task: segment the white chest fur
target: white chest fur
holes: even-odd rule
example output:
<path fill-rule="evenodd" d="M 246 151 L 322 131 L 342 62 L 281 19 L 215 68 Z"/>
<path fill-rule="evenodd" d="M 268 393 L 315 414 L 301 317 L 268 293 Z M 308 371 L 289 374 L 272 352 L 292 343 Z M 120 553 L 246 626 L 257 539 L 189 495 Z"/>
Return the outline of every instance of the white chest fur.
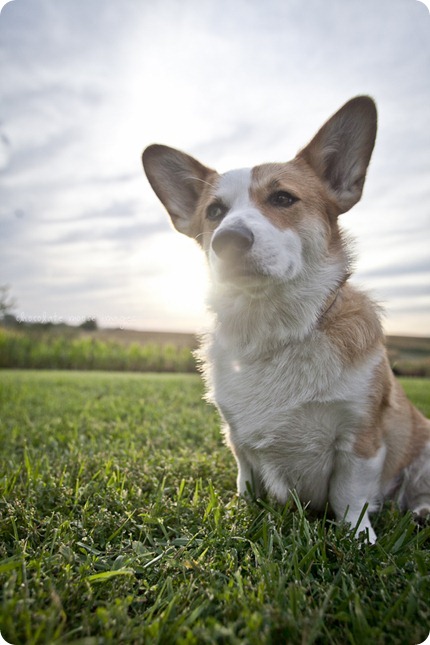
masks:
<path fill-rule="evenodd" d="M 344 367 L 332 344 L 322 332 L 316 331 L 304 342 L 290 343 L 269 357 L 245 357 L 223 342 L 222 338 L 216 338 L 211 349 L 212 366 L 208 375 L 212 390 L 211 394 L 227 423 L 226 437 L 242 466 L 246 465 L 267 491 L 282 502 L 286 500 L 290 489 L 295 488 L 303 501 L 316 508 L 323 508 L 327 500 L 328 489 L 337 451 L 352 452 L 356 435 L 366 415 L 371 373 L 381 357 L 379 351 L 357 366 Z"/>

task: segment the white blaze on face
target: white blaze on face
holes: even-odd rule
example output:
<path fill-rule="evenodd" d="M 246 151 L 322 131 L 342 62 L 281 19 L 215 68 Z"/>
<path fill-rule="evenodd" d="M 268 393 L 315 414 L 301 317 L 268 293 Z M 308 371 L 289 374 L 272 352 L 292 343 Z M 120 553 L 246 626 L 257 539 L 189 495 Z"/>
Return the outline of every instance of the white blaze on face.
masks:
<path fill-rule="evenodd" d="M 292 279 L 298 275 L 302 268 L 302 246 L 300 237 L 296 231 L 288 228 L 281 230 L 270 221 L 257 207 L 251 198 L 252 174 L 252 169 L 246 168 L 230 171 L 221 176 L 214 196 L 221 201 L 229 210 L 216 230 L 226 230 L 230 227 L 246 227 L 251 231 L 254 237 L 254 243 L 246 255 L 246 263 L 254 270 L 250 272 L 250 277 L 265 276 L 280 280 L 287 280 Z M 216 273 L 223 261 L 210 248 L 209 261 L 212 268 Z"/>
<path fill-rule="evenodd" d="M 216 194 L 217 197 L 233 210 L 245 210 L 255 208 L 250 199 L 250 193 L 252 174 L 252 169 L 248 168 L 233 170 L 221 175 Z"/>

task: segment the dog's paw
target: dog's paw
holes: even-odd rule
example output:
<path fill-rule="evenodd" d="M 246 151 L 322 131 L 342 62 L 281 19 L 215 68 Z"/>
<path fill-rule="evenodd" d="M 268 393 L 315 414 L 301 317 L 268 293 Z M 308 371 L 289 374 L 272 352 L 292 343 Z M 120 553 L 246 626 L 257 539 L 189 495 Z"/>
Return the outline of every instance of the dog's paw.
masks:
<path fill-rule="evenodd" d="M 345 518 L 351 527 L 351 532 L 354 537 L 362 539 L 363 538 L 370 544 L 375 544 L 377 537 L 375 532 L 370 521 L 368 514 L 366 509 L 366 512 L 356 519 L 356 518 L 353 519 L 349 517 Z"/>
<path fill-rule="evenodd" d="M 415 522 L 420 525 L 424 525 L 430 522 L 430 503 L 425 503 L 412 509 L 413 517 Z"/>
<path fill-rule="evenodd" d="M 360 538 L 364 537 L 368 544 L 375 544 L 377 540 L 377 537 L 375 532 L 370 524 L 364 526 L 361 524 L 358 528 L 354 529 L 353 533 L 356 538 Z"/>

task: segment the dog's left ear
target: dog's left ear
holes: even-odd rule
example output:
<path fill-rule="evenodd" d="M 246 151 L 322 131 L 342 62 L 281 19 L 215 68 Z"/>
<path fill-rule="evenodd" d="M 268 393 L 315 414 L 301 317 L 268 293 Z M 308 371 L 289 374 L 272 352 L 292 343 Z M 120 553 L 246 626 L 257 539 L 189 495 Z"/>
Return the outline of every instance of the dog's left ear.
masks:
<path fill-rule="evenodd" d="M 377 127 L 377 113 L 375 103 L 369 96 L 358 96 L 347 103 L 325 123 L 313 139 L 297 156 L 305 160 L 314 170 L 319 177 L 325 182 L 338 205 L 340 213 L 346 212 L 360 199 L 362 192 L 367 169 L 374 146 Z"/>

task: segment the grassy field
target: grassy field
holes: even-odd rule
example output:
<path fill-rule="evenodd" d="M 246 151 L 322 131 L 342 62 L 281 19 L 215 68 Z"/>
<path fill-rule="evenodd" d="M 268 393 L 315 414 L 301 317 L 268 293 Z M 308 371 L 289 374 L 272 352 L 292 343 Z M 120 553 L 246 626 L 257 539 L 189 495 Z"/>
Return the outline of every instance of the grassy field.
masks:
<path fill-rule="evenodd" d="M 373 519 L 379 541 L 372 547 L 352 539 L 345 527 L 337 527 L 328 519 L 312 517 L 298 505 L 273 506 L 266 502 L 247 504 L 234 496 L 236 468 L 232 457 L 221 441 L 216 411 L 201 401 L 202 386 L 196 375 L 150 375 L 99 373 L 1 371 L 0 375 L 1 443 L 0 539 L 1 633 L 9 643 L 143 644 L 309 644 L 313 643 L 414 645 L 425 640 L 430 630 L 430 526 L 417 528 L 408 514 L 403 516 L 388 505 Z M 430 416 L 430 381 L 410 380 L 403 382 L 411 398 Z"/>

